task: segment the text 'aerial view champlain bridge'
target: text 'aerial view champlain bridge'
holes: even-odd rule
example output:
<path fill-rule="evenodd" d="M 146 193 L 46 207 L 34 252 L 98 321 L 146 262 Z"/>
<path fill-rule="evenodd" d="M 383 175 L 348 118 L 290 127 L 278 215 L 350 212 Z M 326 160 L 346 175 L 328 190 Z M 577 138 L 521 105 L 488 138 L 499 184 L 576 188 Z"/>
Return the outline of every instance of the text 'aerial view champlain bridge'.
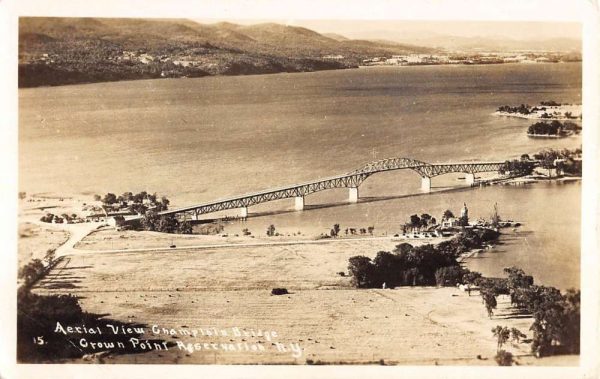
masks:
<path fill-rule="evenodd" d="M 428 163 L 408 158 L 390 158 L 371 162 L 356 170 L 345 174 L 324 178 L 308 182 L 246 194 L 185 207 L 162 211 L 157 214 L 162 215 L 191 216 L 191 220 L 198 220 L 200 215 L 232 209 L 240 209 L 239 217 L 244 218 L 248 217 L 248 207 L 266 202 L 289 198 L 295 198 L 295 210 L 304 210 L 304 197 L 315 192 L 337 188 L 349 188 L 348 203 L 357 203 L 359 196 L 358 188 L 367 178 L 376 173 L 395 170 L 409 169 L 418 173 L 422 179 L 421 189 L 425 192 L 431 191 L 431 178 L 437 176 L 450 173 L 466 173 L 466 183 L 471 185 L 475 183 L 475 173 L 499 171 L 507 162 L 473 162 L 451 163 Z"/>

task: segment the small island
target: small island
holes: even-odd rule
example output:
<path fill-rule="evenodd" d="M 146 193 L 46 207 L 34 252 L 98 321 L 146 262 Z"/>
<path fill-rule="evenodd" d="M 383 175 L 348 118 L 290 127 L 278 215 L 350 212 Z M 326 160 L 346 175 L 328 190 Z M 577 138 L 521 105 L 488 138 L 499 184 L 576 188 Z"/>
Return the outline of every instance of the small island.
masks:
<path fill-rule="evenodd" d="M 537 106 L 531 106 L 527 104 L 522 104 L 518 106 L 501 105 L 493 114 L 499 116 L 514 117 L 533 119 L 560 120 L 582 120 L 582 115 L 581 104 L 575 104 L 559 103 L 552 101 L 543 101 Z"/>
<path fill-rule="evenodd" d="M 534 138 L 560 138 L 570 136 L 574 134 L 579 134 L 582 128 L 577 124 L 573 122 L 567 121 L 563 123 L 554 119 L 552 122 L 538 122 L 529 126 L 527 132 L 527 136 Z"/>

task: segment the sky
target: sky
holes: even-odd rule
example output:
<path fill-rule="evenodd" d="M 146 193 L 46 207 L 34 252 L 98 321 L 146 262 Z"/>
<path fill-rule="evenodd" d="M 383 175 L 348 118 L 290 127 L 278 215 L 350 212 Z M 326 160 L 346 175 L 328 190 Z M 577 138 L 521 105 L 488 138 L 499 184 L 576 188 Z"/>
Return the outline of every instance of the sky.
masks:
<path fill-rule="evenodd" d="M 253 24 L 265 22 L 274 22 L 296 26 L 301 26 L 322 33 L 336 33 L 352 39 L 374 39 L 397 40 L 442 36 L 501 38 L 524 40 L 539 40 L 561 38 L 581 39 L 581 24 L 574 22 L 546 22 L 518 21 L 512 22 L 498 21 L 405 21 L 375 20 L 371 21 L 359 20 L 300 20 L 293 19 L 265 20 L 252 20 L 196 19 L 196 21 L 203 23 L 210 23 L 224 21 L 242 24 Z"/>

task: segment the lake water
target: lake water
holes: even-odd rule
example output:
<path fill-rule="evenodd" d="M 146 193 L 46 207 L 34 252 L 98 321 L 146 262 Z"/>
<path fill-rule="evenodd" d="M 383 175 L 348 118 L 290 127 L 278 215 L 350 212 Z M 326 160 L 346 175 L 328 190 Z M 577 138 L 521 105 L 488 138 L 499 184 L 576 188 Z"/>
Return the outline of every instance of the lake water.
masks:
<path fill-rule="evenodd" d="M 409 157 L 429 162 L 511 158 L 546 148 L 580 147 L 580 137 L 551 140 L 527 138 L 525 131 L 531 121 L 490 115 L 499 106 L 551 100 L 581 104 L 581 67 L 579 63 L 522 65 L 390 67 L 294 74 L 137 81 L 20 90 L 20 188 L 26 192 L 97 193 L 147 190 L 168 196 L 176 207 L 351 171 L 372 160 L 390 157 Z M 524 222 L 523 230 L 506 235 L 497 250 L 471 260 L 469 265 L 489 275 L 498 275 L 504 266 L 519 265 L 543 283 L 563 288 L 579 286 L 579 238 L 580 184 L 539 184 L 517 187 L 492 187 L 419 195 L 420 177 L 409 170 L 376 174 L 360 186 L 361 204 L 341 205 L 348 194 L 345 190 L 327 191 L 306 197 L 309 212 L 285 212 L 293 205 L 290 199 L 251 208 L 249 212 L 266 216 L 251 218 L 244 226 L 261 234 L 271 222 L 281 231 L 300 229 L 314 233 L 327 232 L 333 223 L 340 223 L 342 228 L 375 226 L 377 233 L 395 233 L 412 213 L 428 213 L 438 217 L 448 207 L 457 213 L 465 201 L 473 217 L 488 217 L 497 201 L 502 216 Z M 463 186 L 460 175 L 450 175 L 432 179 L 436 190 Z"/>

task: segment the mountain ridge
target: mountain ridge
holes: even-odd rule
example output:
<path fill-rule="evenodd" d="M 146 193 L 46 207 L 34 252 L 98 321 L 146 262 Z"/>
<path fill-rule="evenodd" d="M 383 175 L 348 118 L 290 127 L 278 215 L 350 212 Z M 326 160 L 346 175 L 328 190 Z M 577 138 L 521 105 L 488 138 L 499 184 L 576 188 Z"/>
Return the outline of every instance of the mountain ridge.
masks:
<path fill-rule="evenodd" d="M 337 40 L 307 28 L 273 23 L 242 25 L 226 22 L 203 24 L 189 19 L 125 19 L 103 18 L 56 18 L 22 17 L 19 21 L 19 87 L 105 81 L 189 76 L 259 74 L 264 73 L 310 71 L 356 67 L 363 59 L 374 56 L 390 56 L 395 54 L 436 52 L 436 49 L 397 43 L 346 39 Z"/>

